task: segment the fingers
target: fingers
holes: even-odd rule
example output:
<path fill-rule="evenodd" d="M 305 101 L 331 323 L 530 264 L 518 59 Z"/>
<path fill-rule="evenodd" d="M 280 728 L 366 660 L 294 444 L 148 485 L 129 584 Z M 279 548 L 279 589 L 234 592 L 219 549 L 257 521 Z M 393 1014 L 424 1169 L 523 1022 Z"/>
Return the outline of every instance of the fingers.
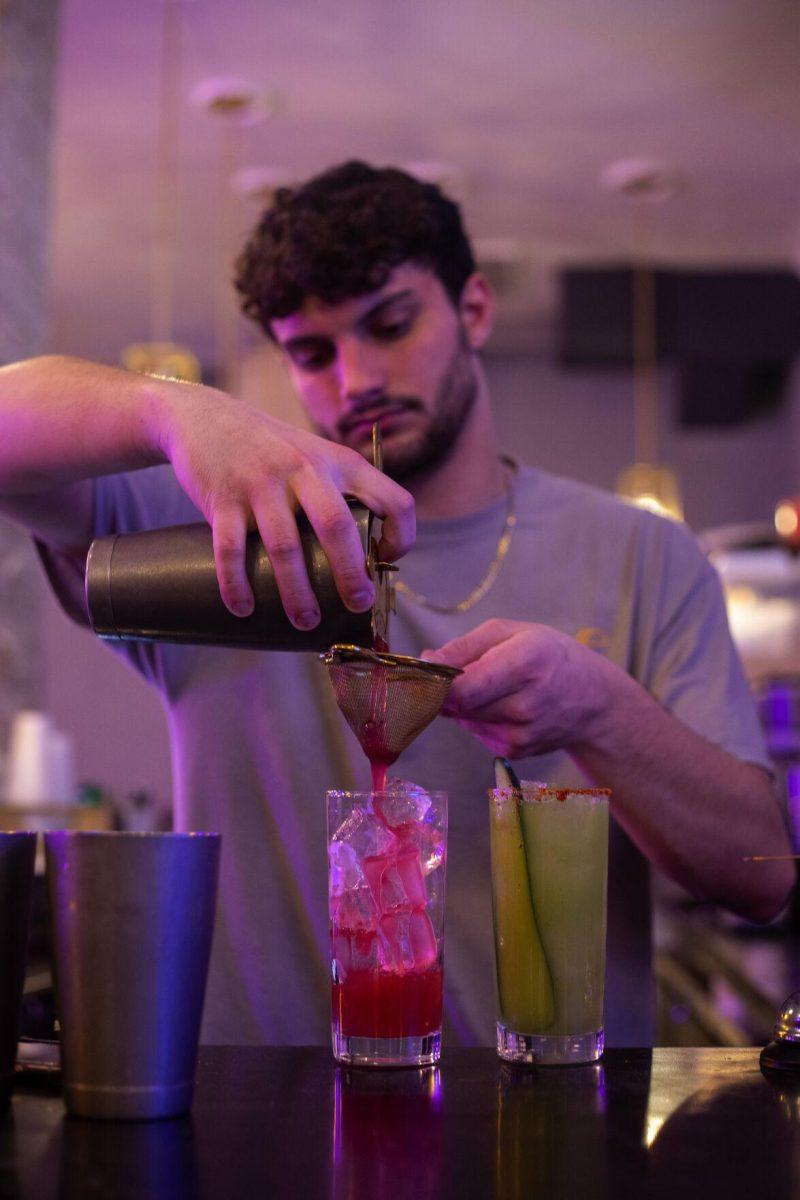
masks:
<path fill-rule="evenodd" d="M 247 520 L 241 508 L 232 506 L 216 511 L 212 521 L 212 539 L 217 577 L 223 602 L 234 615 L 241 617 L 250 615 L 254 607 L 254 597 L 245 571 L 245 549 L 247 530 Z"/>
<path fill-rule="evenodd" d="M 414 503 L 412 495 L 387 476 L 376 470 L 356 454 L 346 476 L 342 480 L 342 490 L 355 496 L 374 513 L 383 519 L 381 539 L 378 548 L 379 557 L 384 561 L 393 561 L 407 553 L 415 540 L 416 524 Z"/>
<path fill-rule="evenodd" d="M 430 661 L 461 667 L 464 673 L 454 681 L 442 711 L 449 715 L 469 714 L 510 696 L 519 691 L 530 680 L 532 665 L 521 631 L 524 627 L 517 622 L 493 620 L 485 623 L 461 638 L 455 639 L 435 652 L 424 651 L 422 657 Z"/>
<path fill-rule="evenodd" d="M 472 715 L 496 704 L 506 703 L 530 681 L 530 667 L 521 656 L 509 652 L 509 643 L 504 643 L 499 646 L 490 648 L 478 661 L 469 664 L 465 667 L 461 676 L 454 680 L 445 703 L 445 711 L 452 714 Z"/>
<path fill-rule="evenodd" d="M 415 537 L 414 503 L 410 494 L 353 452 L 324 444 L 320 450 L 314 437 L 315 453 L 293 449 L 279 471 L 259 473 L 254 483 L 250 461 L 225 482 L 226 499 L 213 514 L 214 552 L 222 600 L 233 614 L 245 617 L 253 611 L 254 599 L 245 571 L 245 547 L 248 524 L 254 519 L 271 562 L 281 599 L 290 621 L 299 629 L 313 629 L 320 621 L 319 605 L 310 585 L 295 517 L 297 503 L 305 512 L 330 563 L 337 589 L 346 607 L 354 612 L 367 612 L 375 602 L 374 588 L 367 572 L 365 551 L 343 493 L 354 495 L 384 521 L 378 553 L 389 562 L 408 551 Z"/>
<path fill-rule="evenodd" d="M 262 494 L 253 504 L 253 512 L 260 535 L 269 558 L 283 606 L 291 623 L 300 630 L 309 630 L 319 624 L 321 614 L 317 600 L 309 580 L 294 512 L 290 507 L 285 496 L 277 492 Z"/>
<path fill-rule="evenodd" d="M 344 604 L 353 612 L 365 612 L 373 605 L 375 597 L 374 588 L 367 572 L 365 552 L 349 507 L 341 494 L 333 487 L 324 485 L 316 475 L 309 474 L 297 485 L 297 497 L 310 522 L 329 561 L 336 585 Z"/>
<path fill-rule="evenodd" d="M 521 623 L 508 620 L 493 619 L 483 623 L 463 636 L 453 639 L 435 651 L 424 651 L 422 657 L 432 662 L 463 668 L 479 659 L 491 648 L 508 640 L 523 627 Z"/>

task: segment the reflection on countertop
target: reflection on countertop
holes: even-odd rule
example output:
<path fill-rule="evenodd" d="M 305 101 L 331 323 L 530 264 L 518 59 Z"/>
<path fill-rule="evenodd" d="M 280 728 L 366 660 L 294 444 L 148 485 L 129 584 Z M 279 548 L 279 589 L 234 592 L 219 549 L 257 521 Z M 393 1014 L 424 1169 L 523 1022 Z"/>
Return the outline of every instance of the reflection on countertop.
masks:
<path fill-rule="evenodd" d="M 756 1049 L 609 1050 L 600 1064 L 584 1067 L 529 1069 L 501 1064 L 490 1049 L 445 1051 L 440 1069 L 374 1071 L 337 1069 L 327 1048 L 208 1047 L 201 1049 L 194 1107 L 190 1117 L 160 1122 L 100 1122 L 66 1118 L 59 1094 L 40 1084 L 20 1088 L 0 1123 L 0 1175 L 6 1195 L 33 1200 L 72 1197 L 124 1200 L 229 1196 L 301 1196 L 306 1200 L 368 1200 L 373 1196 L 392 1200 L 478 1197 L 499 1200 L 617 1200 L 621 1197 L 708 1197 L 790 1199 L 800 1183 L 800 1127 L 798 1094 L 761 1076 Z"/>

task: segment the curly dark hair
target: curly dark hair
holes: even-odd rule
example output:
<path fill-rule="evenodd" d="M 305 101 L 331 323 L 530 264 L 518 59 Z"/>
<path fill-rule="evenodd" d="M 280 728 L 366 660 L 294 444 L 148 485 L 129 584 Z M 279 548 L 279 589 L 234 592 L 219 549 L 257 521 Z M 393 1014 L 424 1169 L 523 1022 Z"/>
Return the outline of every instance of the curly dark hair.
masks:
<path fill-rule="evenodd" d="M 378 169 L 359 161 L 349 161 L 324 172 L 296 188 L 282 188 L 248 240 L 236 263 L 235 282 L 243 310 L 271 336 L 270 321 L 296 312 L 311 295 L 328 305 L 383 287 L 393 269 L 408 261 L 427 267 L 437 275 L 453 303 L 457 305 L 467 278 L 476 269 L 473 253 L 463 227 L 459 207 L 436 187 L 395 168 Z"/>

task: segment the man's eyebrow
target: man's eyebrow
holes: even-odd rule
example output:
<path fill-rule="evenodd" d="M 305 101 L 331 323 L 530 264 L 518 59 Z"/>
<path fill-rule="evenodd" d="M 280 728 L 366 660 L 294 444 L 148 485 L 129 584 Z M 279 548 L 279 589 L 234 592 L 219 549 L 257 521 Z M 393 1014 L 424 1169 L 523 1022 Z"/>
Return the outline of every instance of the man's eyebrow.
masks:
<path fill-rule="evenodd" d="M 417 301 L 418 297 L 413 288 L 406 288 L 383 297 L 361 315 L 357 322 L 359 326 L 363 326 L 376 316 L 380 315 L 383 311 L 397 304 L 410 300 Z"/>

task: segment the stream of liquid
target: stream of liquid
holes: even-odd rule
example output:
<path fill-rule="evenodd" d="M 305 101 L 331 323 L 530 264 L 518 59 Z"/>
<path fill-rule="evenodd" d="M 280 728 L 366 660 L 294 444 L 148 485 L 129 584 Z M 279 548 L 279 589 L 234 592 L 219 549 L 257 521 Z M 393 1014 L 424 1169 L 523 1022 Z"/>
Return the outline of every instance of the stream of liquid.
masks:
<path fill-rule="evenodd" d="M 370 693 L 369 716 L 362 728 L 359 740 L 371 767 L 372 785 L 373 791 L 385 790 L 388 767 L 396 761 L 398 754 L 392 751 L 388 744 L 387 728 L 388 712 L 388 673 L 385 667 L 377 665 L 370 678 Z M 377 653 L 389 653 L 389 645 L 382 637 L 376 637 L 374 648 Z"/>

